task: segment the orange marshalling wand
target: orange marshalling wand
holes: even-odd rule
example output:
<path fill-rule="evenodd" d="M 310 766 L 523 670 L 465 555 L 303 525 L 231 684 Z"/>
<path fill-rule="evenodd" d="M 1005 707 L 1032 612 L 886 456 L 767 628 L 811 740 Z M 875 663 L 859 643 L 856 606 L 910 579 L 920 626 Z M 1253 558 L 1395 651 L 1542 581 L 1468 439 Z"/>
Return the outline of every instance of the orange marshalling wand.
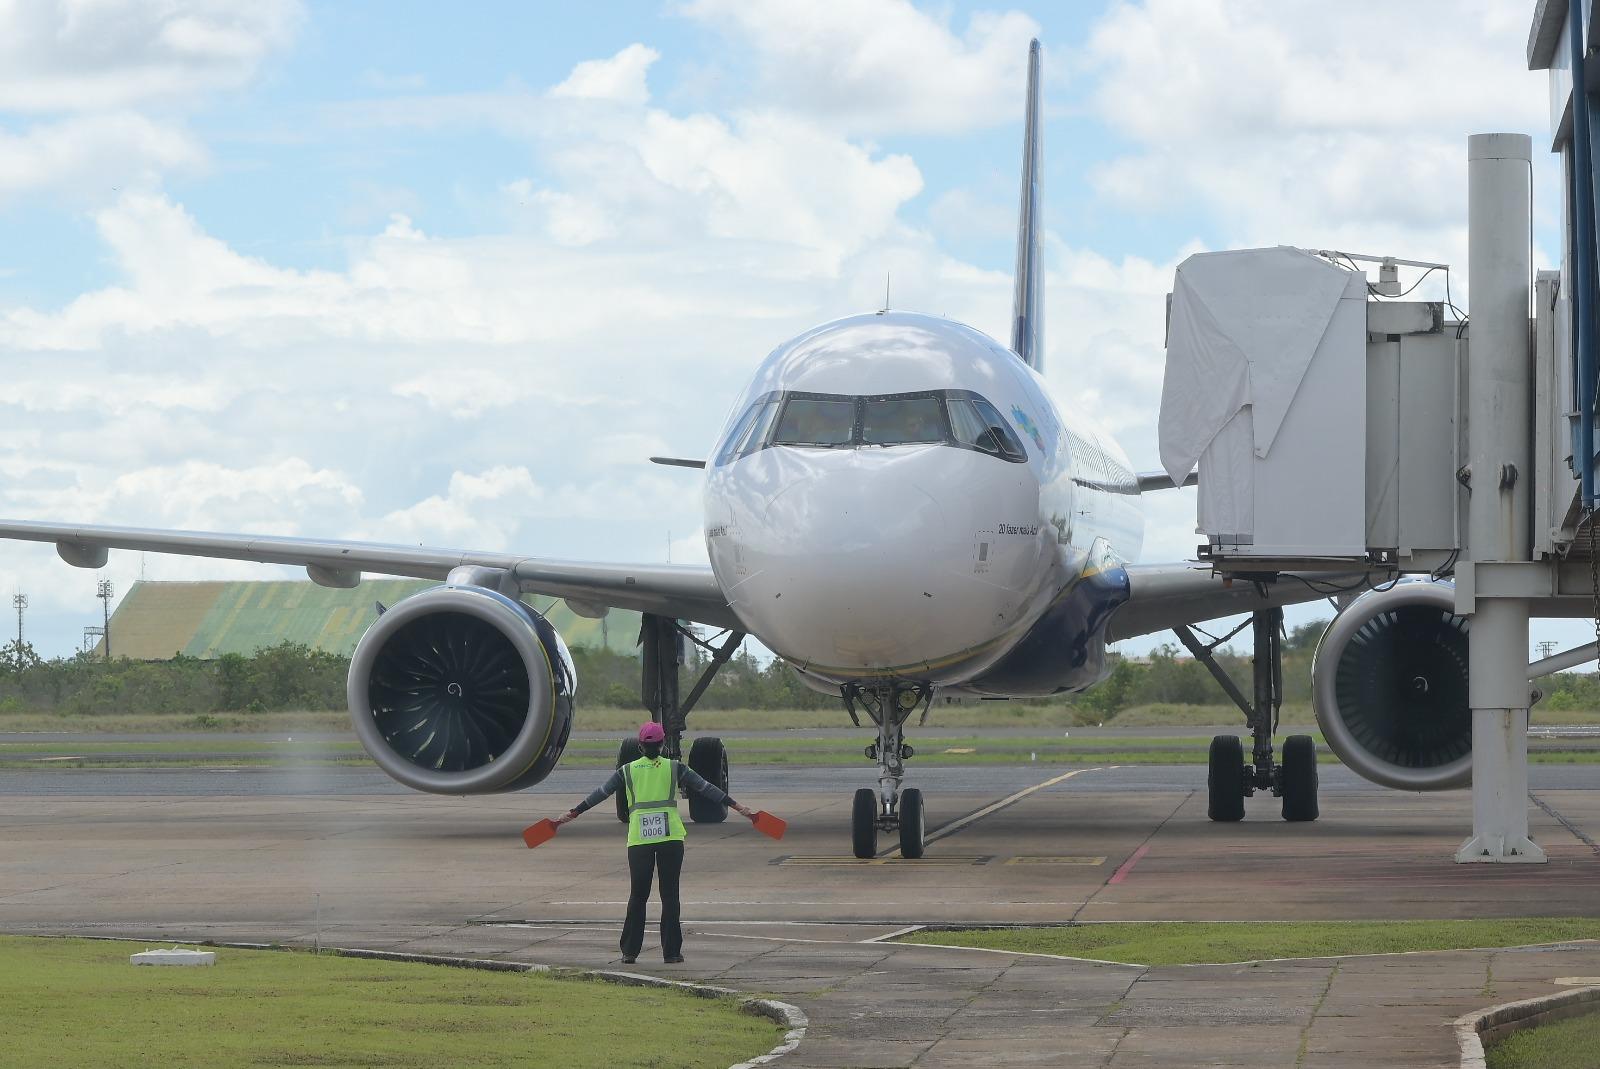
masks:
<path fill-rule="evenodd" d="M 780 818 L 765 811 L 758 811 L 755 816 L 753 822 L 756 829 L 776 840 L 781 839 L 785 832 L 788 823 Z"/>
<path fill-rule="evenodd" d="M 546 818 L 525 829 L 522 836 L 527 847 L 531 849 L 543 844 L 556 836 L 558 829 L 553 820 Z"/>

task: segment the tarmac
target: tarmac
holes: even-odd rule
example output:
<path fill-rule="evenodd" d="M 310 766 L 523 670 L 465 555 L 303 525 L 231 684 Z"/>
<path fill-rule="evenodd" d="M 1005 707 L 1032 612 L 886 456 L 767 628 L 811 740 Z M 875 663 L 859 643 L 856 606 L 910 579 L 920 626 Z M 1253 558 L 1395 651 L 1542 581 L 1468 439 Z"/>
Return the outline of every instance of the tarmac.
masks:
<path fill-rule="evenodd" d="M 688 964 L 664 967 L 652 942 L 634 970 L 779 996 L 800 1006 L 812 1020 L 805 1042 L 778 1064 L 791 1067 L 1180 1066 L 1457 1066 L 1452 1019 L 1477 1008 L 1563 990 L 1566 980 L 1600 977 L 1600 944 L 1159 968 L 884 942 L 912 925 L 1202 920 L 1600 915 L 1600 777 L 1589 767 L 1534 767 L 1529 823 L 1552 860 L 1545 866 L 1456 866 L 1450 859 L 1471 821 L 1468 794 L 1408 795 L 1366 787 L 1338 768 L 1324 767 L 1323 818 L 1311 826 L 1283 824 L 1272 799 L 1253 799 L 1241 825 L 1206 821 L 1202 769 L 1021 767 L 913 770 L 928 795 L 929 829 L 951 829 L 916 863 L 884 854 L 866 863 L 848 857 L 848 795 L 842 770 L 735 769 L 737 797 L 791 820 L 781 843 L 760 837 L 744 822 L 692 827 L 684 888 Z M 616 942 L 627 879 L 619 826 L 608 810 L 594 811 L 535 852 L 521 846 L 521 827 L 567 807 L 599 773 L 564 771 L 531 793 L 466 799 L 391 792 L 362 771 L 319 768 L 286 772 L 0 771 L 0 931 L 342 946 L 616 968 Z"/>

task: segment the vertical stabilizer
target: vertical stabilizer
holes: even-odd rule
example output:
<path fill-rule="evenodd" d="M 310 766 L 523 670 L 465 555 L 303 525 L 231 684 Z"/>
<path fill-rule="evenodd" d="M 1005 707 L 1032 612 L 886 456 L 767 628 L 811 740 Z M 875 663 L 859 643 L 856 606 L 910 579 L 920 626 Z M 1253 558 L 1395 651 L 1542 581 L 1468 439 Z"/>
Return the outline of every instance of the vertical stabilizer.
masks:
<path fill-rule="evenodd" d="M 1039 80 L 1040 46 L 1038 40 L 1030 42 L 1025 113 L 1025 132 L 1022 161 L 1020 207 L 1011 347 L 1026 364 L 1042 371 L 1043 349 L 1042 269 L 1040 250 L 1040 95 Z"/>

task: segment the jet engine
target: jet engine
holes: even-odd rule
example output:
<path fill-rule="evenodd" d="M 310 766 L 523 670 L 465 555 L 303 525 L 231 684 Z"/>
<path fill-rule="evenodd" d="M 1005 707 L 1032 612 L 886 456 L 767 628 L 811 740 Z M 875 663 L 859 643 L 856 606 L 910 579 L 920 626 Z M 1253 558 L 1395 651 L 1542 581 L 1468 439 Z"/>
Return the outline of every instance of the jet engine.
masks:
<path fill-rule="evenodd" d="M 1471 780 L 1471 722 L 1468 687 L 1468 619 L 1454 614 L 1454 584 L 1442 582 L 1406 582 L 1362 595 L 1335 617 L 1315 651 L 1312 670 L 1314 711 L 1328 745 L 1352 770 L 1380 785 L 1403 790 L 1440 790 L 1466 786 Z"/>
<path fill-rule="evenodd" d="M 355 731 L 365 749 L 388 775 L 413 789 L 444 794 L 479 794 L 523 789 L 544 779 L 554 768 L 570 737 L 576 675 L 569 652 L 556 630 L 537 612 L 521 602 L 482 587 L 449 585 L 422 591 L 387 610 L 361 638 L 352 657 L 347 684 L 348 702 Z"/>

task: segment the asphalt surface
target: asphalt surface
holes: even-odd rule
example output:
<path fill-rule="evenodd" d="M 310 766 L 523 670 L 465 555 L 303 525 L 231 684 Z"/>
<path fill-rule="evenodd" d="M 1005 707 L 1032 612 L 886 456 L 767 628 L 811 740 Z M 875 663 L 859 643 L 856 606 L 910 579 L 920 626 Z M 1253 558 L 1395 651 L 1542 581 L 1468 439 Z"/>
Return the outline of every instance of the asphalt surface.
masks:
<path fill-rule="evenodd" d="M 236 796 L 416 796 L 375 768 L 307 766 L 233 769 L 0 769 L 0 796 L 71 795 L 96 798 L 225 795 Z M 1053 793 L 1102 793 L 1205 790 L 1207 771 L 1204 765 L 1071 766 L 1035 764 L 913 767 L 905 783 L 930 795 L 1007 795 L 1076 768 L 1094 769 L 1043 790 Z M 736 797 L 754 804 L 764 795 L 798 793 L 845 797 L 858 788 L 875 784 L 874 769 L 864 761 L 861 767 L 752 766 L 732 768 L 732 787 Z M 1600 764 L 1534 765 L 1529 768 L 1531 790 L 1600 790 Z M 548 779 L 519 795 L 580 799 L 606 777 L 601 769 L 557 769 Z M 1393 798 L 1397 793 L 1371 784 L 1339 764 L 1319 767 L 1320 790 L 1325 794 L 1358 794 Z M 1442 792 L 1441 797 L 1468 799 L 1468 791 Z"/>
<path fill-rule="evenodd" d="M 1600 917 L 1600 768 L 1534 766 L 1529 828 L 1551 857 L 1545 866 L 1455 866 L 1450 857 L 1471 823 L 1467 792 L 1420 795 L 1383 791 L 1325 765 L 1321 820 L 1286 825 L 1270 797 L 1250 801 L 1245 822 L 1220 826 L 1205 819 L 1204 767 L 927 767 L 911 779 L 926 790 L 931 841 L 924 860 L 898 860 L 885 834 L 876 860 L 849 858 L 849 790 L 871 780 L 863 769 L 736 768 L 735 792 L 791 822 L 781 843 L 762 837 L 741 821 L 692 826 L 683 888 L 688 964 L 662 966 L 652 930 L 635 971 L 775 994 L 801 1006 L 812 1020 L 806 1039 L 780 1066 L 936 1069 L 1029 1065 L 1121 1067 L 1268 1066 L 1315 1069 L 1457 1066 L 1451 1018 L 1497 1003 L 1559 991 L 1569 977 L 1600 976 L 1600 945 L 1585 941 L 1542 948 L 1156 968 L 881 942 L 913 925 L 1564 916 Z M 617 969 L 616 934 L 628 880 L 618 824 L 609 812 L 592 813 L 534 852 L 522 846 L 520 828 L 588 791 L 600 771 L 564 770 L 527 794 L 456 798 L 409 793 L 373 770 L 316 768 L 249 771 L 0 771 L 0 931 L 355 947 Z"/>

